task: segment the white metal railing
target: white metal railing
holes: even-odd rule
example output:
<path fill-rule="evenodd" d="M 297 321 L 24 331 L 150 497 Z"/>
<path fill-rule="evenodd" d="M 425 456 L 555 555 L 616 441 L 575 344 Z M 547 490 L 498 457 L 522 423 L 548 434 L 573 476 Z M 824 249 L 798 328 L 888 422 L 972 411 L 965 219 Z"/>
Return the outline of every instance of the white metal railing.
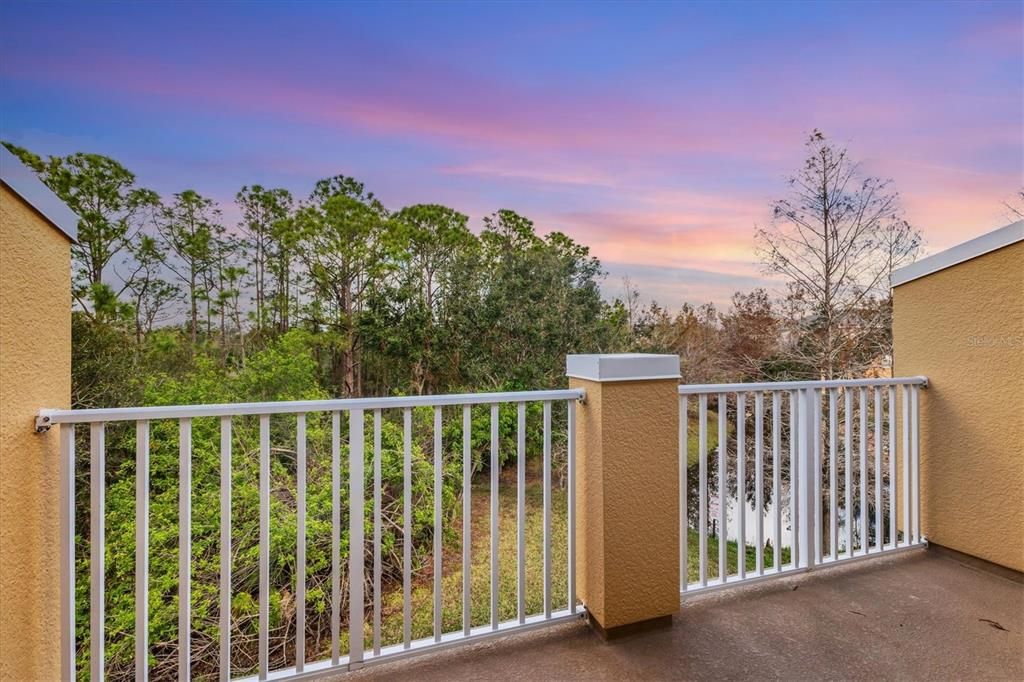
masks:
<path fill-rule="evenodd" d="M 697 385 L 680 385 L 680 583 L 682 595 L 807 570 L 817 565 L 841 562 L 924 545 L 920 524 L 918 392 L 928 384 L 926 377 Z M 717 425 L 717 443 L 710 448 L 708 423 L 713 408 Z M 691 445 L 691 403 L 696 402 L 696 448 Z M 711 543 L 717 544 L 717 558 L 708 556 Z M 897 449 L 897 432 L 902 432 L 901 449 Z M 697 556 L 688 546 L 693 538 Z"/>
<path fill-rule="evenodd" d="M 257 417 L 259 425 L 259 531 L 258 680 L 314 677 L 506 633 L 578 617 L 574 575 L 575 403 L 585 395 L 581 389 L 286 402 L 77 410 L 41 410 L 36 429 L 60 425 L 61 462 L 62 680 L 76 679 L 75 564 L 75 425 L 89 425 L 90 678 L 102 681 L 105 671 L 105 426 L 112 422 L 134 422 L 136 435 L 135 679 L 148 680 L 150 436 L 152 422 L 177 419 L 179 455 L 178 679 L 190 679 L 193 623 L 190 609 L 192 589 L 192 419 L 219 418 L 220 431 L 219 679 L 231 680 L 232 526 L 232 417 Z M 293 666 L 271 670 L 269 664 L 271 415 L 294 415 L 296 468 L 296 616 Z M 330 415 L 331 485 L 330 658 L 308 661 L 305 650 L 306 584 L 306 500 L 307 414 Z M 433 635 L 422 639 L 412 638 L 411 518 L 413 409 L 433 407 Z M 400 411 L 403 434 L 402 642 L 382 645 L 381 558 L 381 423 L 388 412 Z M 442 626 L 442 545 L 443 407 L 462 407 L 462 628 L 446 632 Z M 472 548 L 471 543 L 471 407 L 490 406 L 490 619 L 487 625 L 473 627 L 470 618 Z M 516 618 L 503 622 L 499 617 L 499 405 L 516 405 L 517 536 L 516 541 Z M 540 613 L 526 612 L 526 405 L 543 403 L 543 607 Z M 372 603 L 367 605 L 364 592 L 365 551 L 349 551 L 349 633 L 363 633 L 367 610 L 372 618 L 372 648 L 364 651 L 364 636 L 350 636 L 348 655 L 340 654 L 341 597 L 341 462 L 343 414 L 348 418 L 349 472 L 349 547 L 365 547 L 364 515 L 367 502 L 373 506 Z M 552 609 L 552 412 L 554 403 L 566 404 L 567 604 L 565 609 Z M 372 413 L 373 495 L 366 498 L 364 469 L 366 412 Z"/>

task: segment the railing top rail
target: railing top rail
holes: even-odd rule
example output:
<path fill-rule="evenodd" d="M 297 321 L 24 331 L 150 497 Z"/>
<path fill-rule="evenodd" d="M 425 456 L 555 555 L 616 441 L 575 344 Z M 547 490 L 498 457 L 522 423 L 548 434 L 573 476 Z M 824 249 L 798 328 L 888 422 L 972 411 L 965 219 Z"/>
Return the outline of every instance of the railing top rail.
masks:
<path fill-rule="evenodd" d="M 873 387 L 913 385 L 927 386 L 928 382 L 927 377 L 920 376 L 912 377 L 878 378 L 802 381 L 751 383 L 735 383 L 680 385 L 678 391 L 680 395 L 689 395 L 723 393 L 750 392 L 763 392 L 786 391 L 804 389 L 849 388 L 860 387 Z"/>
<path fill-rule="evenodd" d="M 47 428 L 51 424 L 129 421 L 276 414 L 299 414 L 303 413 L 464 405 L 570 400 L 579 400 L 585 397 L 584 389 L 549 390 L 409 396 L 321 400 L 163 406 L 69 410 L 41 409 L 36 424 Z"/>

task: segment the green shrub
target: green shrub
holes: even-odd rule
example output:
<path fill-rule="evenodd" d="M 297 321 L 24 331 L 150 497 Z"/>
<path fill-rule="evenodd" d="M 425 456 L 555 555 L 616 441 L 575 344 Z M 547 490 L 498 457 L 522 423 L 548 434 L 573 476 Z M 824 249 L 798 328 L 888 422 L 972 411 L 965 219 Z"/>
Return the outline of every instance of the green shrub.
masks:
<path fill-rule="evenodd" d="M 149 380 L 145 389 L 145 404 L 155 405 L 272 400 L 306 400 L 327 398 L 317 384 L 317 369 L 303 333 L 292 331 L 246 362 L 244 369 L 232 373 L 206 357 L 196 356 L 191 373 L 178 379 L 160 375 Z M 178 592 L 179 424 L 166 419 L 150 424 L 150 572 L 149 589 L 151 674 L 154 679 L 176 676 Z M 131 423 L 107 426 L 106 553 L 106 654 L 110 678 L 130 677 L 134 671 L 135 507 L 135 428 Z M 191 570 L 193 675 L 214 676 L 218 667 L 220 540 L 220 420 L 216 418 L 192 419 Z M 257 417 L 237 417 L 232 420 L 232 656 L 235 674 L 255 671 L 258 630 L 259 576 L 259 430 Z M 293 414 L 271 416 L 270 585 L 271 666 L 292 664 L 295 620 L 296 550 L 296 418 Z M 328 653 L 331 609 L 331 415 L 307 414 L 307 640 L 320 651 L 306 651 L 310 658 Z M 385 583 L 402 579 L 403 435 L 400 410 L 383 418 L 381 434 L 382 526 L 382 567 Z M 433 532 L 432 430 L 423 428 L 418 414 L 412 450 L 412 533 L 414 568 L 418 569 L 431 551 Z M 88 669 L 89 625 L 88 494 L 78 495 L 80 533 L 77 590 L 79 669 L 84 677 Z M 348 613 L 349 506 L 348 423 L 342 416 L 340 477 L 341 525 L 339 534 L 342 590 L 341 621 L 344 629 Z M 367 596 L 372 570 L 373 415 L 367 412 L 364 472 Z M 461 473 L 461 455 L 445 455 L 442 505 L 447 516 L 454 510 Z M 87 472 L 88 429 L 80 427 L 78 452 Z M 458 433 L 445 437 L 461 451 L 461 420 Z M 78 490 L 88 490 L 86 477 Z"/>

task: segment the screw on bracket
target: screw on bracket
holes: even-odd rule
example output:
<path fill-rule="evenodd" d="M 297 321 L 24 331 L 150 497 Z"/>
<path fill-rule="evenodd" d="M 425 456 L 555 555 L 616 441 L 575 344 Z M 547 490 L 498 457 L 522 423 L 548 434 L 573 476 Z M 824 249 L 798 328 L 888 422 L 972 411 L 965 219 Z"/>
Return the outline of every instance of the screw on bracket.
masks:
<path fill-rule="evenodd" d="M 49 431 L 52 425 L 50 415 L 41 413 L 35 418 L 35 429 L 36 433 L 43 433 Z"/>

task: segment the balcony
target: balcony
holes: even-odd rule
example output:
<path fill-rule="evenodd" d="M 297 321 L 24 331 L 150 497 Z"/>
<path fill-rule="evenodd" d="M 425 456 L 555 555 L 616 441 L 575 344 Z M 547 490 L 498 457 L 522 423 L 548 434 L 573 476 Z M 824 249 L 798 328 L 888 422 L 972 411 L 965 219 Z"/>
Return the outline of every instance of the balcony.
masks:
<path fill-rule="evenodd" d="M 638 378 L 603 385 L 599 363 L 561 390 L 320 401 L 41 411 L 38 429 L 60 426 L 63 584 L 64 677 L 123 678 L 303 679 L 347 675 L 414 679 L 524 676 L 540 668 L 551 678 L 608 677 L 835 677 L 1020 674 L 1024 595 L 1018 573 L 993 574 L 945 554 L 929 551 L 921 528 L 920 393 L 928 388 L 924 377 L 745 384 L 675 385 L 675 356 L 601 356 L 613 369 L 631 366 Z M 149 471 L 169 464 L 177 469 L 177 518 L 151 519 Z M 154 604 L 176 602 L 177 637 L 150 639 Z M 135 478 L 108 486 L 108 434 L 115 434 L 122 471 L 127 457 Z M 250 474 L 258 479 L 257 508 L 239 507 L 232 484 Z M 134 604 L 108 597 L 111 575 L 134 580 Z M 636 618 L 630 599 L 634 586 L 641 601 L 662 590 L 651 619 Z M 193 505 L 198 499 L 219 500 L 219 518 L 193 523 Z M 111 517 L 107 495 L 135 498 L 134 518 Z M 641 566 L 617 584 L 609 552 Z M 153 535 L 165 538 L 174 530 L 177 558 L 154 552 Z M 629 522 L 622 532 L 603 525 L 597 549 L 593 530 L 614 512 Z M 259 603 L 255 619 L 239 618 L 236 599 L 249 596 Z M 482 449 L 473 439 L 474 417 L 488 426 L 489 440 Z M 600 442 L 621 443 L 609 465 L 597 458 Z M 88 475 L 74 475 L 75 450 L 87 452 Z M 219 557 L 196 557 L 193 540 L 208 552 L 218 534 Z M 272 535 L 294 532 L 295 542 L 285 553 Z M 414 493 L 432 513 L 411 513 Z M 585 617 L 610 640 L 603 644 L 583 622 Z M 134 533 L 134 560 L 126 551 L 126 528 Z M 217 569 L 197 578 L 198 562 Z M 282 598 L 294 600 L 288 616 L 278 602 Z M 639 367 L 657 360 L 665 372 Z M 134 628 L 111 629 L 130 618 Z M 952 662 L 935 651 L 957 652 Z"/>

